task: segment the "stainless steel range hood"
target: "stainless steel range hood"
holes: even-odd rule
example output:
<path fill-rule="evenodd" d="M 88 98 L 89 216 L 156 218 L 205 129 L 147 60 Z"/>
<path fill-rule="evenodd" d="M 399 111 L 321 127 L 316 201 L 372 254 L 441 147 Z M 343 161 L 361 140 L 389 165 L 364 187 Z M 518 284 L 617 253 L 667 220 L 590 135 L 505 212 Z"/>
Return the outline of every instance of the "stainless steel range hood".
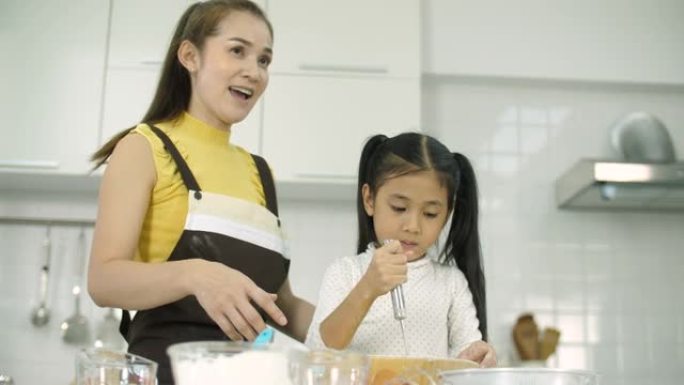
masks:
<path fill-rule="evenodd" d="M 651 210 L 684 210 L 684 162 L 662 163 L 638 163 L 619 161 L 607 161 L 582 159 L 556 181 L 556 195 L 558 207 L 568 209 L 628 209 Z"/>

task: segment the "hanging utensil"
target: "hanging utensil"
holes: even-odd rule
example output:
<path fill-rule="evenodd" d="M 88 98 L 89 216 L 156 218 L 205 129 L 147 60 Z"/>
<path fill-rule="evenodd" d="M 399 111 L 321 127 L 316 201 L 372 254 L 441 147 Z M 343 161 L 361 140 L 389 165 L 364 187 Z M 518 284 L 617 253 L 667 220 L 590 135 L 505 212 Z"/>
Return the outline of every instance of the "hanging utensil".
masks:
<path fill-rule="evenodd" d="M 43 247 L 45 251 L 45 261 L 41 268 L 40 275 L 39 303 L 37 308 L 33 309 L 31 316 L 31 321 L 34 326 L 39 327 L 46 325 L 48 323 L 50 316 L 50 311 L 47 305 L 47 297 L 49 273 L 51 258 L 51 225 L 46 226 L 46 233 Z"/>
<path fill-rule="evenodd" d="M 539 360 L 539 352 L 538 327 L 534 319 L 532 314 L 527 313 L 521 315 L 518 319 L 513 330 L 513 338 L 521 359 L 522 361 L 531 360 Z"/>
<path fill-rule="evenodd" d="M 74 314 L 65 320 L 61 325 L 63 339 L 66 343 L 75 344 L 86 344 L 90 339 L 90 330 L 88 320 L 80 311 L 80 303 L 81 285 L 83 277 L 86 249 L 85 233 L 83 228 L 81 228 L 78 238 L 77 253 L 78 257 L 77 262 L 77 269 L 78 273 L 72 291 L 75 301 L 75 307 Z"/>
<path fill-rule="evenodd" d="M 98 348 L 107 348 L 115 350 L 125 350 L 126 343 L 119 331 L 119 320 L 116 316 L 113 308 L 108 308 L 108 309 L 102 321 L 98 324 L 95 339 L 94 346 Z"/>
<path fill-rule="evenodd" d="M 561 332 L 557 329 L 548 327 L 543 331 L 540 343 L 540 359 L 545 361 L 554 353 L 558 344 L 560 337 Z"/>

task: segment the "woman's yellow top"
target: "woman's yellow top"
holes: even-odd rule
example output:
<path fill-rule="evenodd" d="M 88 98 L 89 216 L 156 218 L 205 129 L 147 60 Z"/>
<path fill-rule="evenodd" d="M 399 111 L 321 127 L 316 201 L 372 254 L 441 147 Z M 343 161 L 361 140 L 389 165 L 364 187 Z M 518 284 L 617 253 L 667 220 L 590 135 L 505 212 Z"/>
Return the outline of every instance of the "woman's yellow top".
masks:
<path fill-rule="evenodd" d="M 230 131 L 217 129 L 185 113 L 175 120 L 154 125 L 167 134 L 187 163 L 202 190 L 236 197 L 265 206 L 265 198 L 258 171 L 250 153 L 240 147 L 230 143 Z M 135 260 L 147 262 L 162 262 L 167 260 L 180 237 L 183 230 L 188 209 L 188 191 L 172 157 L 165 149 L 159 137 L 145 124 L 139 124 L 131 133 L 143 135 L 147 139 L 151 147 L 155 165 L 157 179 L 142 227 Z"/>

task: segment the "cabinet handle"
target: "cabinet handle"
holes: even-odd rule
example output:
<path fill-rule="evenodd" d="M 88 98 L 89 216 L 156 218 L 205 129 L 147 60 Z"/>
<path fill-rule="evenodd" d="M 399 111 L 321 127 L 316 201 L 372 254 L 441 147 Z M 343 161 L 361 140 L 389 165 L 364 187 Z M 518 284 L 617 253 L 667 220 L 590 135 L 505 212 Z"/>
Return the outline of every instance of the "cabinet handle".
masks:
<path fill-rule="evenodd" d="M 0 160 L 0 167 L 5 168 L 33 169 L 59 169 L 59 162 L 55 161 L 35 160 Z"/>
<path fill-rule="evenodd" d="M 299 66 L 299 70 L 306 71 L 339 72 L 355 73 L 368 74 L 386 74 L 390 71 L 385 67 L 377 67 L 353 66 L 314 64 L 302 64 Z"/>

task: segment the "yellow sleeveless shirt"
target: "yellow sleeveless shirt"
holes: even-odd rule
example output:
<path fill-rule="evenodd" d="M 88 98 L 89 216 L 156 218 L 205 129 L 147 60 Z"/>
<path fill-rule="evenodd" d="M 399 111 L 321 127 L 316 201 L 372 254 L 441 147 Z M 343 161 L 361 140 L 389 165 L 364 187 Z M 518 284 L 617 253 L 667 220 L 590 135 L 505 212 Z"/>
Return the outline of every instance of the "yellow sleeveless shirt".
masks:
<path fill-rule="evenodd" d="M 185 113 L 175 120 L 154 125 L 167 134 L 187 163 L 202 190 L 227 195 L 256 203 L 265 207 L 265 198 L 258 171 L 250 154 L 242 148 L 230 143 L 230 133 L 211 126 Z M 155 164 L 157 180 L 152 192 L 150 202 L 143 223 L 135 260 L 147 262 L 163 262 L 168 259 L 183 230 L 188 209 L 188 192 L 174 161 L 157 135 L 145 124 L 140 124 L 131 132 L 145 137 L 150 144 Z"/>

